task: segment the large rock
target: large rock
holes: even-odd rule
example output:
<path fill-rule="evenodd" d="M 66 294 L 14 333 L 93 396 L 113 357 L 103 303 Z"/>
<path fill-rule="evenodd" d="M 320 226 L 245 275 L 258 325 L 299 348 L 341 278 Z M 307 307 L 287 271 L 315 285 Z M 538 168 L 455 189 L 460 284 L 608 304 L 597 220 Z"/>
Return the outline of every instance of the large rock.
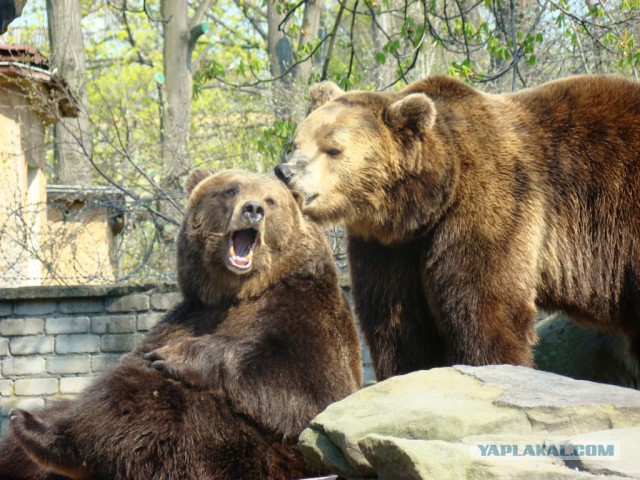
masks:
<path fill-rule="evenodd" d="M 547 479 L 591 478 L 605 473 L 610 478 L 640 478 L 640 392 L 624 388 L 575 380 L 525 367 L 503 366 L 441 368 L 395 377 L 365 389 L 329 407 L 312 421 L 300 438 L 301 447 L 309 463 L 349 478 L 411 479 L 482 478 Z M 578 445 L 602 445 L 604 457 L 579 455 L 563 460 L 555 456 L 541 456 L 541 452 L 515 457 L 508 454 L 491 455 L 517 444 L 523 453 L 528 445 L 534 449 L 539 445 L 564 445 L 568 442 Z M 489 444 L 497 446 L 492 450 L 486 448 Z"/>
<path fill-rule="evenodd" d="M 574 378 L 640 389 L 640 369 L 629 353 L 629 342 L 622 334 L 614 332 L 608 333 L 599 332 L 572 323 L 566 315 L 557 313 L 540 320 L 535 326 L 539 341 L 535 348 L 535 361 L 538 369 Z"/>

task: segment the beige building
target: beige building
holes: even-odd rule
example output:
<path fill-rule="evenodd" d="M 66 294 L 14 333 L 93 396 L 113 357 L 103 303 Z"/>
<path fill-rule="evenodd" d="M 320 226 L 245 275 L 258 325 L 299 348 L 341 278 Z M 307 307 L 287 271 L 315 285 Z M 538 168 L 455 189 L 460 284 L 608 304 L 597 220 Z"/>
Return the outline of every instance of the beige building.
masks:
<path fill-rule="evenodd" d="M 74 284 L 107 283 L 114 280 L 113 257 L 113 230 L 109 224 L 108 209 L 93 208 L 95 202 L 89 199 L 92 193 L 101 198 L 118 199 L 117 193 L 104 189 L 83 189 L 77 186 L 60 186 L 52 187 L 48 198 L 45 171 L 45 149 L 46 127 L 62 116 L 77 116 L 75 104 L 65 93 L 64 83 L 54 78 L 49 71 L 47 61 L 34 48 L 25 46 L 0 46 L 0 287 L 49 284 Z"/>
<path fill-rule="evenodd" d="M 112 187 L 83 187 L 75 185 L 48 185 L 47 190 L 47 231 L 43 237 L 47 243 L 41 246 L 41 252 L 46 255 L 46 266 L 43 270 L 42 284 L 79 284 L 84 285 L 109 283 L 115 280 L 115 263 L 114 244 L 115 236 L 123 228 L 124 216 L 122 206 L 124 199 L 122 193 Z"/>

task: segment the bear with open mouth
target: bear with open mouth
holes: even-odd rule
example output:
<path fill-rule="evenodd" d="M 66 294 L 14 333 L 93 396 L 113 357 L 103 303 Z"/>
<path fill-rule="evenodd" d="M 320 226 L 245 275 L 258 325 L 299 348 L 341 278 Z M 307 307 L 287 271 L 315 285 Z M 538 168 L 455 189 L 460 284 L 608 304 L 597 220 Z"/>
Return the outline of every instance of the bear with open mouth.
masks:
<path fill-rule="evenodd" d="M 329 404 L 357 390 L 361 384 L 359 344 L 351 312 L 343 296 L 329 247 L 322 231 L 302 217 L 298 195 L 291 192 L 272 176 L 236 171 L 209 172 L 198 169 L 187 180 L 188 207 L 178 238 L 178 281 L 184 300 L 149 332 L 141 344 L 73 401 L 65 401 L 36 413 L 16 410 L 10 414 L 10 434 L 0 444 L 0 478 L 52 479 L 61 476 L 76 479 L 219 479 L 286 479 L 320 474 L 306 465 L 296 446 L 297 438 L 309 421 Z"/>

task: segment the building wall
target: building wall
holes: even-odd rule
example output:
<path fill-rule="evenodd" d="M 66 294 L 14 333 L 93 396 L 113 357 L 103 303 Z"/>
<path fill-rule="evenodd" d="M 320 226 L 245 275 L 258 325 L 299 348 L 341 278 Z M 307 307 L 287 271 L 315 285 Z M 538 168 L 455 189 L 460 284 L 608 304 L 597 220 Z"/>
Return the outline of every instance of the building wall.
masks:
<path fill-rule="evenodd" d="M 5 78 L 0 78 L 0 273 L 0 286 L 38 284 L 41 276 L 41 266 L 33 253 L 39 250 L 40 230 L 46 222 L 46 179 L 43 171 L 44 163 L 44 125 L 38 114 L 30 105 L 28 98 L 18 84 Z"/>
<path fill-rule="evenodd" d="M 28 287 L 17 289 L 0 289 L 0 432 L 5 433 L 8 428 L 7 414 L 12 408 L 35 409 L 43 407 L 55 399 L 73 397 L 103 372 L 116 363 L 119 357 L 133 348 L 146 332 L 158 322 L 166 312 L 182 299 L 175 285 L 155 285 L 118 287 L 94 286 L 70 287 Z M 370 357 L 362 341 L 365 383 L 374 380 Z M 345 293 L 350 300 L 349 287 L 344 285 Z"/>
<path fill-rule="evenodd" d="M 45 263 L 49 268 L 43 267 L 41 284 L 46 285 L 102 285 L 115 282 L 113 258 L 114 236 L 108 223 L 106 210 L 101 208 L 99 212 L 91 212 L 84 216 L 80 215 L 73 219 L 53 221 L 50 217 L 42 236 L 43 246 L 40 252 Z"/>
<path fill-rule="evenodd" d="M 70 285 L 103 284 L 115 281 L 112 255 L 113 235 L 107 221 L 107 213 L 105 209 L 90 210 L 86 215 L 76 215 L 66 219 L 54 215 L 49 220 L 47 216 L 47 182 L 45 172 L 45 127 L 42 106 L 35 105 L 34 92 L 30 97 L 19 79 L 0 75 L 0 288 L 33 285 Z"/>

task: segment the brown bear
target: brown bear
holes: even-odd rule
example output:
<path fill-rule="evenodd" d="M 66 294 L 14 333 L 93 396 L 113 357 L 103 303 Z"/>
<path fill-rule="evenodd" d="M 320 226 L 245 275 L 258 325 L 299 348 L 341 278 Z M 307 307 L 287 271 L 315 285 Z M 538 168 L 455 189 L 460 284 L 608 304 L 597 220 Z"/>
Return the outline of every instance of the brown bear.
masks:
<path fill-rule="evenodd" d="M 359 389 L 361 374 L 358 339 L 350 309 L 342 294 L 331 252 L 321 230 L 303 218 L 298 200 L 275 177 L 236 171 L 216 173 L 196 171 L 187 179 L 188 206 L 178 239 L 178 281 L 185 300 L 163 319 L 136 349 L 74 400 L 38 414 L 18 410 L 11 413 L 10 433 L 0 454 L 0 478 L 53 478 L 57 474 L 72 478 L 117 479 L 291 479 L 317 474 L 304 462 L 296 446 L 297 437 L 311 419 L 330 404 Z M 16 444 L 41 468 L 35 474 L 33 463 L 15 468 L 22 454 Z"/>
<path fill-rule="evenodd" d="M 312 109 L 295 134 L 291 156 L 275 169 L 280 179 L 305 195 L 304 214 L 322 224 L 345 223 L 355 305 L 379 379 L 419 369 L 455 364 L 531 364 L 535 307 L 564 310 L 576 320 L 600 329 L 623 331 L 630 339 L 633 354 L 640 360 L 640 83 L 616 77 L 586 76 L 564 79 L 510 94 L 485 94 L 453 78 L 438 75 L 412 84 L 397 93 L 355 91 L 346 93 L 330 82 L 312 88 Z"/>

